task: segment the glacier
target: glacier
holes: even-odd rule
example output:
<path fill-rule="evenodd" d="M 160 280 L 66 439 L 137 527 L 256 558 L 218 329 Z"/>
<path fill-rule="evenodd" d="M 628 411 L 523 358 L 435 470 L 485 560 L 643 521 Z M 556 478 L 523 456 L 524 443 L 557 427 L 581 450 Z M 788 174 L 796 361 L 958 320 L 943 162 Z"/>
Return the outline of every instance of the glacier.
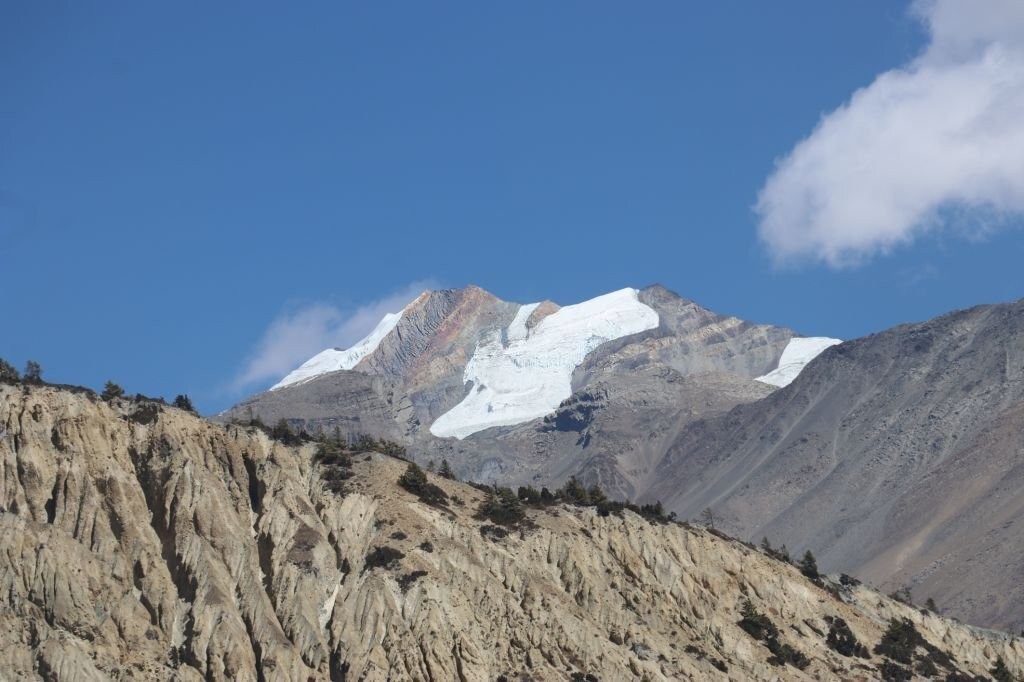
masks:
<path fill-rule="evenodd" d="M 461 439 L 487 428 L 517 424 L 550 414 L 572 393 L 571 381 L 573 372 L 588 354 L 606 342 L 656 328 L 660 322 L 658 312 L 639 301 L 637 289 L 626 288 L 577 304 L 563 307 L 544 318 L 530 330 L 527 326 L 528 319 L 539 304 L 522 305 L 507 328 L 490 332 L 480 340 L 464 371 L 464 381 L 472 385 L 462 401 L 436 419 L 429 428 L 435 436 Z"/>
<path fill-rule="evenodd" d="M 375 350 L 383 339 L 397 326 L 405 311 L 386 314 L 373 330 L 364 338 L 348 349 L 327 349 L 316 355 L 288 374 L 269 390 L 274 390 L 287 386 L 304 382 L 326 373 L 341 370 L 351 370 L 364 358 Z"/>
<path fill-rule="evenodd" d="M 777 368 L 771 372 L 755 379 L 758 381 L 779 387 L 785 387 L 796 378 L 807 364 L 827 348 L 843 342 L 839 339 L 824 337 L 795 337 L 790 339 L 780 358 Z"/>

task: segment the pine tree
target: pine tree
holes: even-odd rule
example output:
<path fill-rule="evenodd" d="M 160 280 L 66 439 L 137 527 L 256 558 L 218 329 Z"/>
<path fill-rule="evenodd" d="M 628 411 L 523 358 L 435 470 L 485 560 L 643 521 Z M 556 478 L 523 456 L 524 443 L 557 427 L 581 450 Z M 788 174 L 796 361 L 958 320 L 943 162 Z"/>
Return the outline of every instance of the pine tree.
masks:
<path fill-rule="evenodd" d="M 1 358 L 0 359 L 0 383 L 16 383 L 20 381 L 20 375 L 14 366 Z"/>
<path fill-rule="evenodd" d="M 101 399 L 107 402 L 124 397 L 124 389 L 113 381 L 109 380 L 105 384 L 103 392 L 101 394 Z"/>
<path fill-rule="evenodd" d="M 579 506 L 586 506 L 590 503 L 588 492 L 575 476 L 571 476 L 565 483 L 560 491 L 561 498 L 567 503 Z"/>
<path fill-rule="evenodd" d="M 301 442 L 285 418 L 281 418 L 271 430 L 270 435 L 272 439 L 277 440 L 287 445 L 293 445 Z"/>
<path fill-rule="evenodd" d="M 808 578 L 815 581 L 820 580 L 820 574 L 817 567 L 816 560 L 811 551 L 807 550 L 800 563 L 799 568 L 802 574 Z"/>
<path fill-rule="evenodd" d="M 779 633 L 777 628 L 771 620 L 765 615 L 758 611 L 749 598 L 745 598 L 741 608 L 741 619 L 737 624 L 745 631 L 756 639 L 764 641 L 777 639 Z"/>
<path fill-rule="evenodd" d="M 445 479 L 453 480 L 457 479 L 447 459 L 445 457 L 442 462 L 438 471 L 438 474 Z"/>
<path fill-rule="evenodd" d="M 399 479 L 398 483 L 404 488 L 414 493 L 418 492 L 424 488 L 428 482 L 427 474 L 415 462 L 410 462 L 407 467 L 406 471 Z"/>
<path fill-rule="evenodd" d="M 409 462 L 406 470 L 398 480 L 399 485 L 408 491 L 416 495 L 420 500 L 433 505 L 445 505 L 447 501 L 447 494 L 438 486 L 430 482 L 425 471 L 414 462 Z"/>
<path fill-rule="evenodd" d="M 531 486 L 520 486 L 517 491 L 517 497 L 526 504 L 537 505 L 541 504 L 541 493 L 535 488 Z"/>
<path fill-rule="evenodd" d="M 714 528 L 714 516 L 712 511 L 710 507 L 703 509 L 701 516 L 701 520 L 704 525 L 710 528 Z"/>
<path fill-rule="evenodd" d="M 175 397 L 172 406 L 189 412 L 196 413 L 196 411 L 188 395 L 180 394 Z"/>
<path fill-rule="evenodd" d="M 487 497 L 482 502 L 477 513 L 477 518 L 486 519 L 501 525 L 513 526 L 519 523 L 525 516 L 520 499 L 510 488 L 495 486 Z"/>
<path fill-rule="evenodd" d="M 38 362 L 30 360 L 26 362 L 25 369 L 23 373 L 23 378 L 26 383 L 42 383 L 42 370 L 41 366 Z"/>

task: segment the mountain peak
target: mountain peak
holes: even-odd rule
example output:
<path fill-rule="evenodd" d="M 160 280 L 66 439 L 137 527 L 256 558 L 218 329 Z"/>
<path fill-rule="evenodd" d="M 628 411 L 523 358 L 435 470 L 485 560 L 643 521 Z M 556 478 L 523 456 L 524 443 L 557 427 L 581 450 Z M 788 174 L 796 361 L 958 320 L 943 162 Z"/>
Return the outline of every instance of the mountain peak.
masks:
<path fill-rule="evenodd" d="M 426 407 L 418 417 L 435 436 L 463 438 L 486 428 L 519 424 L 551 414 L 573 391 L 582 376 L 577 372 L 588 358 L 607 357 L 612 364 L 661 362 L 682 373 L 724 370 L 780 387 L 789 382 L 832 338 L 787 349 L 785 344 L 793 332 L 764 326 L 745 327 L 745 322 L 710 312 L 657 283 L 641 290 L 627 287 L 564 307 L 547 300 L 523 304 L 504 301 L 476 284 L 463 287 L 425 291 L 403 309 L 387 314 L 367 336 L 348 349 L 327 349 L 315 355 L 276 384 L 271 390 L 302 384 L 338 371 L 360 371 L 394 380 Z M 734 348 L 731 339 L 753 334 L 751 339 Z M 713 355 L 699 359 L 704 348 Z M 640 343 L 641 337 L 662 340 Z M 767 332 L 763 340 L 753 338 Z"/>

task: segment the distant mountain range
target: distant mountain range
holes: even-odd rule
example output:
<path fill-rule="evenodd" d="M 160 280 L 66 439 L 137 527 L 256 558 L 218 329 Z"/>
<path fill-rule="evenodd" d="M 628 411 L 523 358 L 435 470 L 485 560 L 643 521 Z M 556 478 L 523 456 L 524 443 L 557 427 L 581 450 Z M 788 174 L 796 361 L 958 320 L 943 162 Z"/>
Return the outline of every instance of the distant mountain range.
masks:
<path fill-rule="evenodd" d="M 1024 448 L 1024 303 L 984 306 L 840 344 L 837 339 L 801 337 L 791 330 L 716 314 L 659 286 L 619 291 L 564 308 L 548 301 L 523 305 L 505 302 L 478 288 L 426 292 L 404 309 L 386 317 L 368 338 L 350 349 L 324 351 L 284 378 L 274 389 L 251 397 L 219 417 L 224 420 L 258 417 L 269 423 L 285 417 L 296 427 L 371 434 L 402 442 L 420 462 L 447 460 L 463 478 L 509 485 L 558 486 L 571 476 L 601 487 L 612 497 L 643 502 L 659 500 L 684 518 L 695 518 L 706 508 L 722 528 L 758 542 L 764 536 L 795 551 L 813 548 L 825 568 L 859 574 L 888 590 L 909 585 L 920 600 L 931 597 L 950 613 L 975 623 L 1017 628 L 1024 626 Z"/>

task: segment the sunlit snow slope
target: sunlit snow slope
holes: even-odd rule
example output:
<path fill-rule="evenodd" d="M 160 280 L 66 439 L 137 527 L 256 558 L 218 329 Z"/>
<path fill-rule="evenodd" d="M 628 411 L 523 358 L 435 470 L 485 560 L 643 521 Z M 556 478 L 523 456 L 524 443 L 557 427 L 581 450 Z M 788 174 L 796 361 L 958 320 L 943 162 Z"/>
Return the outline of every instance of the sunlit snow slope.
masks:
<path fill-rule="evenodd" d="M 349 349 L 328 349 L 314 356 L 286 376 L 270 389 L 274 390 L 289 385 L 303 382 L 325 373 L 340 370 L 349 370 L 356 366 L 362 359 L 374 351 L 383 339 L 399 323 L 404 311 L 386 314 L 370 334 Z"/>
<path fill-rule="evenodd" d="M 571 379 L 573 371 L 589 353 L 605 342 L 655 328 L 659 325 L 658 312 L 638 301 L 638 290 L 627 288 L 574 305 L 564 307 L 546 317 L 532 329 L 527 328 L 527 321 L 538 304 L 522 305 L 508 329 L 495 331 L 480 341 L 464 372 L 464 380 L 472 384 L 468 395 L 457 405 L 434 421 L 429 430 L 436 436 L 461 438 L 490 427 L 516 424 L 546 415 L 571 395 Z"/>
<path fill-rule="evenodd" d="M 841 340 L 827 337 L 795 337 L 789 341 L 780 359 L 778 367 L 770 373 L 757 378 L 758 381 L 780 387 L 786 386 L 793 381 L 807 364 L 827 348 L 842 342 Z"/>

